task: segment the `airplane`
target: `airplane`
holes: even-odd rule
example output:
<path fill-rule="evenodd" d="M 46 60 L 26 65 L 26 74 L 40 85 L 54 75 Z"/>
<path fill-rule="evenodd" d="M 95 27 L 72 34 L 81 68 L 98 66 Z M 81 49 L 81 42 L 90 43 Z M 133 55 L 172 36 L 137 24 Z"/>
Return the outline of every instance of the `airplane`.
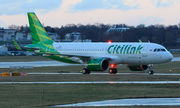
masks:
<path fill-rule="evenodd" d="M 55 42 L 50 38 L 45 30 L 34 12 L 27 12 L 28 16 L 30 28 L 32 39 L 32 44 L 31 44 L 24 46 L 24 50 L 33 52 L 38 55 L 55 60 L 68 63 L 77 63 L 84 64 L 85 68 L 82 69 L 82 73 L 85 74 L 90 74 L 92 70 L 93 71 L 107 71 L 111 74 L 116 74 L 117 72 L 116 66 L 119 64 L 126 64 L 128 68 L 132 71 L 145 71 L 149 69 L 148 73 L 149 73 L 151 76 L 154 72 L 151 67 L 155 64 L 159 64 L 166 63 L 172 60 L 173 58 L 172 53 L 168 52 L 166 48 L 161 45 L 155 43 L 141 42 L 136 43 L 128 42 L 99 42 L 93 43 L 95 42 L 89 43 L 67 43 Z M 15 41 L 14 42 L 15 44 L 18 49 L 21 50 Z"/>

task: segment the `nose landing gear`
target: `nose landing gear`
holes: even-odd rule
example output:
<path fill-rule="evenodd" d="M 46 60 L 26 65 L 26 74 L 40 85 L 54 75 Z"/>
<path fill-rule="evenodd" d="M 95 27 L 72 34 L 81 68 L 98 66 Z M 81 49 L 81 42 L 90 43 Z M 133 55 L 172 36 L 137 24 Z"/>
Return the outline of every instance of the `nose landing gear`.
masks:
<path fill-rule="evenodd" d="M 149 69 L 148 73 L 149 75 L 153 75 L 154 73 L 153 69 L 152 71 L 153 64 L 151 64 L 149 65 Z"/>
<path fill-rule="evenodd" d="M 83 74 L 90 74 L 92 72 L 87 68 L 83 68 L 82 71 Z"/>

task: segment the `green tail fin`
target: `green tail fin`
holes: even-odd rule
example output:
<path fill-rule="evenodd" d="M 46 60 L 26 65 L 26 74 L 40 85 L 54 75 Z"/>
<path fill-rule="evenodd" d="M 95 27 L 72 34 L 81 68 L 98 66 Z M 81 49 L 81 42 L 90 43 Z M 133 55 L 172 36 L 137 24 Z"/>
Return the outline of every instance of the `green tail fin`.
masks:
<path fill-rule="evenodd" d="M 50 43 L 52 43 L 53 42 L 51 38 L 50 38 L 45 30 L 39 20 L 34 12 L 28 12 L 28 14 L 27 12 L 28 16 L 30 28 L 32 40 L 33 45 L 34 44 L 38 44 L 40 42 L 46 41 Z"/>
<path fill-rule="evenodd" d="M 13 37 L 12 39 L 13 41 L 17 50 L 19 51 L 23 51 L 22 50 L 14 39 Z"/>

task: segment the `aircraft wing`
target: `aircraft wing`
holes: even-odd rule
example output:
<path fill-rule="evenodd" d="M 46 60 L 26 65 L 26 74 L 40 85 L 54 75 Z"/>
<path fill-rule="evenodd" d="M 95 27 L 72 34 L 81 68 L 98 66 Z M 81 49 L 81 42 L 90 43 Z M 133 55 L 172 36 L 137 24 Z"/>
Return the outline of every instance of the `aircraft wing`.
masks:
<path fill-rule="evenodd" d="M 75 54 L 71 54 L 67 53 L 69 54 L 63 53 L 50 53 L 38 52 L 34 52 L 38 54 L 43 54 L 45 56 L 55 55 L 59 55 L 66 58 L 67 56 L 67 58 L 72 57 L 77 57 L 81 59 L 86 59 L 99 58 L 104 58 L 110 60 L 114 58 L 114 56 L 109 56 L 111 55 L 106 56 L 108 55 L 105 55 L 101 54 L 103 55 L 98 54 L 94 54 L 90 53 L 85 55 Z"/>

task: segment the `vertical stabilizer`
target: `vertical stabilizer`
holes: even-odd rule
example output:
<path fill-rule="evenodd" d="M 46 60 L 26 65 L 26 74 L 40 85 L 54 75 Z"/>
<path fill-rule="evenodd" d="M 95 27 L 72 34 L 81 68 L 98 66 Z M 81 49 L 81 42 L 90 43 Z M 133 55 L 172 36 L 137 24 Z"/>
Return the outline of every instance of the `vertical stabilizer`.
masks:
<path fill-rule="evenodd" d="M 50 38 L 45 30 L 37 17 L 34 12 L 28 12 L 28 14 L 27 12 L 28 16 L 30 28 L 32 40 L 33 45 L 34 44 L 39 44 L 37 43 L 45 41 L 51 43 L 53 42 L 51 38 Z"/>

